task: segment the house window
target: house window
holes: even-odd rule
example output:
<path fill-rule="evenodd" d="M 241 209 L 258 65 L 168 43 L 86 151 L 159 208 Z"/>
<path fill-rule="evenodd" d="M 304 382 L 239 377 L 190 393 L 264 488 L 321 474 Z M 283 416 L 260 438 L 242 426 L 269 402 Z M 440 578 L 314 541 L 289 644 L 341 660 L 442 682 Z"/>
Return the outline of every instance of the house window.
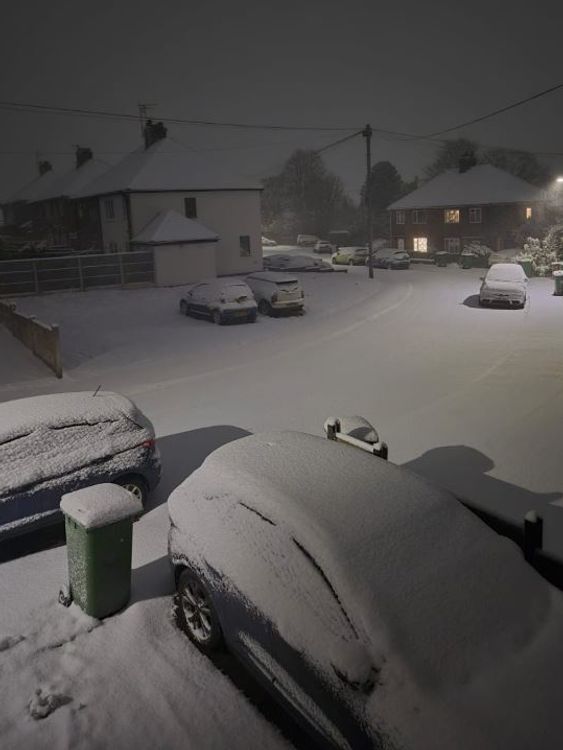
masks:
<path fill-rule="evenodd" d="M 424 253 L 428 253 L 428 241 L 427 237 L 413 237 L 413 248 L 414 252 Z"/>
<path fill-rule="evenodd" d="M 411 219 L 413 224 L 426 224 L 426 211 L 420 210 L 413 210 L 411 215 Z"/>
<path fill-rule="evenodd" d="M 444 240 L 444 250 L 451 253 L 459 253 L 461 248 L 460 242 L 460 238 L 454 237 L 445 237 Z"/>
<path fill-rule="evenodd" d="M 396 224 L 405 224 L 405 211 L 403 210 L 398 210 L 395 215 L 396 217 Z"/>
<path fill-rule="evenodd" d="M 444 219 L 445 223 L 460 223 L 460 209 L 446 209 L 444 212 Z"/>
<path fill-rule="evenodd" d="M 195 197 L 184 197 L 184 202 L 185 216 L 188 218 L 193 219 L 197 218 L 197 202 Z"/>
<path fill-rule="evenodd" d="M 107 220 L 115 220 L 115 210 L 113 198 L 104 200 L 104 204 L 105 216 Z"/>
<path fill-rule="evenodd" d="M 482 211 L 481 207 L 473 207 L 469 209 L 469 223 L 474 224 L 480 224 L 482 221 Z"/>
<path fill-rule="evenodd" d="M 531 207 L 527 207 L 526 210 L 526 220 L 531 220 L 533 216 L 533 211 Z"/>
<path fill-rule="evenodd" d="M 240 253 L 240 257 L 249 257 L 251 254 L 250 236 L 246 235 L 239 237 Z"/>

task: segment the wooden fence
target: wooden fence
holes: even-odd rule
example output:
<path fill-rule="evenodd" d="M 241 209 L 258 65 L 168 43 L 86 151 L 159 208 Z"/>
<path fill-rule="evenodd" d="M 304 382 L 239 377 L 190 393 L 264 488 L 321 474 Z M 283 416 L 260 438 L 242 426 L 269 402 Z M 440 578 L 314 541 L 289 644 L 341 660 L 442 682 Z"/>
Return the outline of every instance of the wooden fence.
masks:
<path fill-rule="evenodd" d="M 61 378 L 63 373 L 60 346 L 59 329 L 57 325 L 46 325 L 32 316 L 26 316 L 16 312 L 16 305 L 0 302 L 0 321 L 8 330 L 49 367 L 53 370 L 57 378 Z"/>

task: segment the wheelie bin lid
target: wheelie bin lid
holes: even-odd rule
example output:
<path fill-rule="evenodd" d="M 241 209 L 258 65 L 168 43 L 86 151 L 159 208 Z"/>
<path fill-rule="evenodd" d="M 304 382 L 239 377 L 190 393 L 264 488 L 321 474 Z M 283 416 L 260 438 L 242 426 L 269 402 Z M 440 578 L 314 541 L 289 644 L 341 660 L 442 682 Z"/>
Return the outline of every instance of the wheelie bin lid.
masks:
<path fill-rule="evenodd" d="M 126 489 L 118 485 L 110 483 L 102 483 L 68 493 L 62 496 L 60 507 L 64 514 L 86 529 L 100 528 L 129 518 L 139 517 L 143 512 L 142 502 Z"/>

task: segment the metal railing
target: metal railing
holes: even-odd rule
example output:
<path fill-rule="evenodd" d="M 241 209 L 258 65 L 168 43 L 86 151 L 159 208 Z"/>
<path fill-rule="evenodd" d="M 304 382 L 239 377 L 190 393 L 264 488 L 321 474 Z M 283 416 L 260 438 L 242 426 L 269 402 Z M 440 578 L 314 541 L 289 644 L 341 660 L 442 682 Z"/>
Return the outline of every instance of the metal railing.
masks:
<path fill-rule="evenodd" d="M 103 287 L 118 287 L 140 284 L 155 284 L 154 255 L 152 249 L 122 253 L 111 253 L 14 260 L 0 261 L 0 297 L 30 294 L 38 294 L 43 292 L 81 290 Z"/>

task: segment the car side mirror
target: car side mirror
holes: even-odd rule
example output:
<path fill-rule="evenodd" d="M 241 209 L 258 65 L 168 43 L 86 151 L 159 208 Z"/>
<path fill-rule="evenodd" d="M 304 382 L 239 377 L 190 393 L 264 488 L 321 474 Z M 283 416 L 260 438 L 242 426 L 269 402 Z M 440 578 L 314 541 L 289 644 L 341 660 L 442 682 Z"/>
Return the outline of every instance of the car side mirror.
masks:
<path fill-rule="evenodd" d="M 367 694 L 371 692 L 377 683 L 380 668 L 376 664 L 365 646 L 358 641 L 346 641 L 342 640 L 333 645 L 330 660 L 333 671 L 340 681 L 353 690 Z"/>

